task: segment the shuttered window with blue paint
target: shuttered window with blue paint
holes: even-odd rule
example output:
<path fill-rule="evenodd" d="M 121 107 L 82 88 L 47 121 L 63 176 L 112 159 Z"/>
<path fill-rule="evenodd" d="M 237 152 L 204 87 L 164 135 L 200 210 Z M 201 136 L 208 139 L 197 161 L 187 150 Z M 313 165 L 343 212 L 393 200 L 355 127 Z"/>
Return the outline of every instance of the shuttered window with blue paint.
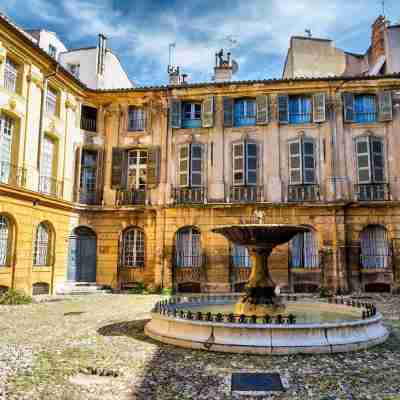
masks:
<path fill-rule="evenodd" d="M 256 103 L 254 99 L 240 99 L 235 101 L 234 106 L 234 126 L 247 126 L 256 125 Z"/>
<path fill-rule="evenodd" d="M 186 103 L 182 103 L 182 127 L 185 128 L 200 128 L 201 126 L 201 111 L 202 107 L 201 103 L 200 103 L 184 102 Z"/>
<path fill-rule="evenodd" d="M 295 124 L 306 123 L 310 123 L 312 120 L 312 101 L 311 97 L 301 96 L 290 96 L 289 101 L 289 123 Z"/>
<path fill-rule="evenodd" d="M 376 99 L 375 95 L 368 95 L 364 94 L 362 95 L 358 95 L 354 96 L 354 122 L 361 123 L 367 123 L 376 121 L 377 112 L 376 103 Z"/>

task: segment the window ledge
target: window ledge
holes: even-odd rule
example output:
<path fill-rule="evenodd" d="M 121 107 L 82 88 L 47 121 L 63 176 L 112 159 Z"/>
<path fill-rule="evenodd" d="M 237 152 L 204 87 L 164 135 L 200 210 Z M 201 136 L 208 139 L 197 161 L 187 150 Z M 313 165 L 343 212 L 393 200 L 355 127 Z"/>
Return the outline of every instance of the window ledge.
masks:
<path fill-rule="evenodd" d="M 52 267 L 50 266 L 41 266 L 33 265 L 33 272 L 50 272 L 52 271 Z"/>
<path fill-rule="evenodd" d="M 374 122 L 369 122 L 363 123 L 357 122 L 353 122 L 347 123 L 349 122 L 344 122 L 345 126 L 349 126 L 352 128 L 361 128 L 366 129 L 371 128 L 376 128 L 377 124 L 378 125 L 382 123 L 380 121 L 376 121 Z"/>

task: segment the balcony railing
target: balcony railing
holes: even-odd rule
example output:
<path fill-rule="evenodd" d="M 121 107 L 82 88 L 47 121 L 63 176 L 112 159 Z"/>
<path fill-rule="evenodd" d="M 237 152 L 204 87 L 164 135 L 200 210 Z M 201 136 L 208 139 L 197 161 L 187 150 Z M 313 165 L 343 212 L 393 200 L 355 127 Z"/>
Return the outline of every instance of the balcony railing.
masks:
<path fill-rule="evenodd" d="M 185 188 L 174 188 L 172 192 L 172 196 L 175 204 L 199 204 L 204 203 L 205 199 L 205 191 L 203 187 L 195 187 L 189 188 L 183 187 Z"/>
<path fill-rule="evenodd" d="M 93 132 L 97 132 L 96 120 L 97 119 L 81 117 L 81 129 Z"/>
<path fill-rule="evenodd" d="M 142 204 L 146 204 L 147 197 L 147 193 L 148 193 L 146 189 L 118 189 L 116 195 L 116 206 L 129 205 Z"/>
<path fill-rule="evenodd" d="M 303 185 L 288 185 L 288 202 L 312 202 L 320 200 L 320 188 L 318 184 L 307 184 Z"/>
<path fill-rule="evenodd" d="M 355 190 L 356 196 L 358 201 L 386 201 L 390 200 L 390 188 L 388 183 L 370 183 L 368 184 L 355 184 Z"/>
<path fill-rule="evenodd" d="M 26 187 L 26 169 L 7 162 L 2 162 L 1 160 L 0 165 L 0 183 L 7 184 L 15 186 Z"/>
<path fill-rule="evenodd" d="M 39 182 L 38 191 L 41 193 L 51 196 L 55 197 L 60 198 L 62 197 L 63 187 L 63 182 L 51 177 L 41 175 L 40 177 L 39 175 Z"/>
<path fill-rule="evenodd" d="M 230 202 L 235 203 L 248 203 L 261 202 L 263 199 L 263 186 L 232 186 L 230 192 Z"/>
<path fill-rule="evenodd" d="M 102 192 L 100 191 L 82 191 L 82 190 L 78 192 L 77 197 L 77 201 L 82 204 L 91 205 L 101 205 L 102 201 Z"/>

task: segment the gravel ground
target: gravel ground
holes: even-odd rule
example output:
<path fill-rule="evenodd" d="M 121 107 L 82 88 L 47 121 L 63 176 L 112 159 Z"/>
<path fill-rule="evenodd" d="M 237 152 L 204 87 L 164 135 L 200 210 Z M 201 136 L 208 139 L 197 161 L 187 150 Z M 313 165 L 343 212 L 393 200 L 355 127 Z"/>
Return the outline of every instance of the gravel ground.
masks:
<path fill-rule="evenodd" d="M 109 399 L 135 400 L 194 399 L 233 399 L 227 384 L 231 373 L 239 371 L 278 372 L 289 379 L 289 391 L 256 399 L 316 399 L 321 400 L 354 399 L 400 400 L 400 296 L 370 296 L 385 316 L 386 324 L 391 330 L 391 336 L 385 344 L 366 351 L 336 355 L 253 356 L 222 354 L 187 350 L 159 344 L 145 337 L 142 331 L 150 309 L 159 296 L 120 295 L 93 295 L 59 299 L 38 304 L 15 306 L 0 306 L 0 399 L 54 400 Z M 239 397 L 248 400 L 252 397 Z"/>

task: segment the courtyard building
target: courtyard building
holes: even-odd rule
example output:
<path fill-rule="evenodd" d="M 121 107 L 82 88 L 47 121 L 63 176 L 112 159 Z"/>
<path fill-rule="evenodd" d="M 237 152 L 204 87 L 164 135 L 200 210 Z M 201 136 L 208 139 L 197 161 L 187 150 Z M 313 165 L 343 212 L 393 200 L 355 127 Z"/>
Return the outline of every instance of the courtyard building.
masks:
<path fill-rule="evenodd" d="M 394 44 L 398 29 L 380 16 L 372 27 L 372 44 L 366 55 L 352 55 L 334 48 L 330 41 L 311 38 L 292 38 L 282 79 L 251 81 L 232 81 L 234 63 L 229 54 L 217 53 L 213 82 L 188 83 L 177 66 L 169 66 L 171 84 L 159 87 L 133 87 L 118 60 L 107 47 L 106 38 L 100 34 L 97 48 L 68 50 L 55 35 L 43 30 L 25 32 L 4 16 L 0 16 L 0 291 L 12 287 L 33 294 L 62 292 L 77 283 L 95 283 L 118 289 L 130 288 L 139 282 L 183 292 L 240 292 L 249 278 L 251 263 L 245 247 L 231 246 L 225 238 L 211 232 L 216 226 L 252 222 L 255 211 L 263 214 L 264 223 L 306 225 L 309 230 L 273 252 L 269 263 L 274 281 L 285 291 L 320 291 L 323 287 L 335 292 L 399 290 L 400 276 L 400 57 Z M 318 59 L 329 53 L 319 71 L 307 58 Z"/>

